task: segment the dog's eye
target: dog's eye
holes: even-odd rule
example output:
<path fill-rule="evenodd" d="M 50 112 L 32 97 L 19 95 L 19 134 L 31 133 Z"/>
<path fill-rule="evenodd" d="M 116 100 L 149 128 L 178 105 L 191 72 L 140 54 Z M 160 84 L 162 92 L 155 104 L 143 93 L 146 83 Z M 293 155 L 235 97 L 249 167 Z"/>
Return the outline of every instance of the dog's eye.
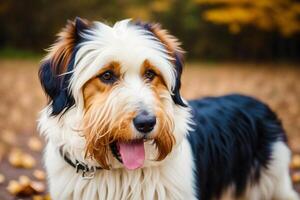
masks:
<path fill-rule="evenodd" d="M 145 79 L 148 79 L 146 80 L 151 81 L 155 78 L 156 74 L 153 70 L 149 69 L 151 70 L 147 70 L 144 75 Z"/>
<path fill-rule="evenodd" d="M 101 81 L 105 83 L 110 84 L 114 83 L 117 79 L 117 78 L 113 72 L 114 71 L 109 70 L 104 72 L 98 76 Z"/>

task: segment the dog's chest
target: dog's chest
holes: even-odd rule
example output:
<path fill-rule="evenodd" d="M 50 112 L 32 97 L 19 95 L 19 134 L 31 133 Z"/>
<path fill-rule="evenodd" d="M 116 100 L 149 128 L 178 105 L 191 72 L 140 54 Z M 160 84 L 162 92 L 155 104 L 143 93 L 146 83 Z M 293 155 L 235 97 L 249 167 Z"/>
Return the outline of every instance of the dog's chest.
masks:
<path fill-rule="evenodd" d="M 50 190 L 50 194 L 54 200 L 61 199 L 84 200 L 88 200 L 92 199 L 96 200 L 117 199 L 173 199 L 195 199 L 193 168 L 192 160 L 189 147 L 187 145 L 187 141 L 184 141 L 184 145 L 179 149 L 179 153 L 167 162 L 159 166 L 147 167 L 132 171 L 123 169 L 105 170 L 99 170 L 92 179 L 84 180 L 80 173 L 76 173 L 76 170 L 68 165 L 58 154 L 54 154 L 49 145 L 45 155 L 46 166 L 49 178 Z"/>
<path fill-rule="evenodd" d="M 179 181 L 169 174 L 165 174 L 163 169 L 158 168 L 154 169 L 147 169 L 131 171 L 119 170 L 104 171 L 97 173 L 93 179 L 85 180 L 78 174 L 73 175 L 73 177 L 67 177 L 68 173 L 63 173 L 58 177 L 59 181 L 54 181 L 51 185 L 51 193 L 55 195 L 59 199 L 83 199 L 81 200 L 90 199 L 135 199 L 182 199 L 187 198 L 191 199 L 192 195 L 190 193 L 184 180 Z"/>

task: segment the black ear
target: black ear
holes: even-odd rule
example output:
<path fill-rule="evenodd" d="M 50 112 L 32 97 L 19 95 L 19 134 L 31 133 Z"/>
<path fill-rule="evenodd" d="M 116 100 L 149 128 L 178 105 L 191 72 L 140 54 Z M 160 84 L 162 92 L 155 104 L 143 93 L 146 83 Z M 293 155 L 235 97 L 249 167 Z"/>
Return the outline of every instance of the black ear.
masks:
<path fill-rule="evenodd" d="M 181 78 L 183 67 L 183 55 L 179 55 L 181 54 L 175 52 L 175 61 L 176 77 L 175 88 L 174 86 L 172 98 L 175 104 L 182 105 L 180 106 L 187 107 L 186 103 L 182 100 L 180 93 L 181 83 Z"/>
<path fill-rule="evenodd" d="M 49 104 L 50 104 L 52 109 L 51 111 L 51 115 L 57 115 L 61 113 L 62 111 L 67 110 L 73 106 L 75 102 L 73 97 L 70 92 L 68 87 L 70 78 L 71 78 L 71 74 L 61 75 L 53 71 L 53 61 L 51 60 L 45 60 L 42 64 L 39 71 L 39 76 L 41 84 L 44 90 L 48 97 Z M 68 68 L 71 69 L 73 68 L 72 64 L 69 64 Z"/>
<path fill-rule="evenodd" d="M 41 84 L 43 88 L 49 99 L 49 103 L 52 109 L 51 112 L 52 115 L 59 115 L 62 111 L 66 111 L 74 105 L 75 101 L 69 90 L 69 82 L 72 75 L 72 71 L 74 68 L 74 60 L 76 53 L 76 46 L 80 43 L 81 39 L 80 33 L 89 28 L 89 24 L 87 21 L 77 17 L 74 21 L 68 21 L 67 24 L 58 35 L 58 38 L 56 42 L 50 49 L 49 53 L 43 61 L 40 68 L 39 72 L 39 76 Z"/>
<path fill-rule="evenodd" d="M 165 46 L 170 55 L 170 56 L 175 59 L 173 60 L 176 72 L 176 79 L 175 86 L 173 90 L 172 98 L 175 104 L 185 107 L 188 107 L 182 99 L 180 94 L 181 82 L 181 76 L 183 68 L 184 60 L 184 50 L 180 47 L 180 43 L 177 38 L 170 34 L 169 34 L 167 30 L 162 29 L 160 25 L 159 24 L 145 23 L 139 21 L 139 22 L 134 23 L 138 26 L 140 26 L 154 36 L 159 41 Z"/>
<path fill-rule="evenodd" d="M 77 30 L 75 30 L 77 38 L 75 39 L 79 40 L 82 39 L 80 35 L 80 33 L 81 33 L 88 29 L 90 25 L 90 21 L 89 23 L 86 19 L 79 18 L 81 17 L 76 17 L 74 21 L 75 25 L 75 29 Z"/>

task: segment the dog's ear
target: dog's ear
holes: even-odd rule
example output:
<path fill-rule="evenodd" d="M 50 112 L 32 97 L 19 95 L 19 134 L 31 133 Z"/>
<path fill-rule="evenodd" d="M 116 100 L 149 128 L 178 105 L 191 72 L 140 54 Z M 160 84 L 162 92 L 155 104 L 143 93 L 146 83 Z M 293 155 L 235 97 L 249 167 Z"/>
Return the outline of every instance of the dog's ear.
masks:
<path fill-rule="evenodd" d="M 51 115 L 57 115 L 63 111 L 65 111 L 70 108 L 74 105 L 74 99 L 69 90 L 69 81 L 72 75 L 72 71 L 74 67 L 74 59 L 76 52 L 76 46 L 81 40 L 81 33 L 85 30 L 89 28 L 90 24 L 88 21 L 77 17 L 74 21 L 68 21 L 66 25 L 62 30 L 57 36 L 57 41 L 49 48 L 49 52 L 42 62 L 41 66 L 39 70 L 39 76 L 41 84 L 43 88 L 49 99 L 49 104 L 51 104 L 52 110 Z"/>
<path fill-rule="evenodd" d="M 184 60 L 184 50 L 180 47 L 181 43 L 179 42 L 177 38 L 172 35 L 166 30 L 161 28 L 160 24 L 157 24 L 137 22 L 136 25 L 142 26 L 146 30 L 151 32 L 166 48 L 170 55 L 174 60 L 173 61 L 175 66 L 176 74 L 176 79 L 175 86 L 173 90 L 172 98 L 175 104 L 177 104 L 186 107 L 186 103 L 182 100 L 180 93 L 181 83 L 181 76 L 183 68 Z"/>

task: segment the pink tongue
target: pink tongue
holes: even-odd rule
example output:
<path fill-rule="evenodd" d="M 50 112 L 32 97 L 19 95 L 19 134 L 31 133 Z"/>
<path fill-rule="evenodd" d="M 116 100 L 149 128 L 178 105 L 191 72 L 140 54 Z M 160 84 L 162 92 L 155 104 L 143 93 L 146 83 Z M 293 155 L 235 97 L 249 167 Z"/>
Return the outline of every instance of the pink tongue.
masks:
<path fill-rule="evenodd" d="M 123 163 L 126 168 L 131 170 L 136 169 L 142 167 L 144 163 L 145 157 L 144 143 L 143 140 L 138 140 L 140 141 L 134 141 L 126 143 L 124 142 L 119 142 L 119 152 L 120 152 Z"/>

